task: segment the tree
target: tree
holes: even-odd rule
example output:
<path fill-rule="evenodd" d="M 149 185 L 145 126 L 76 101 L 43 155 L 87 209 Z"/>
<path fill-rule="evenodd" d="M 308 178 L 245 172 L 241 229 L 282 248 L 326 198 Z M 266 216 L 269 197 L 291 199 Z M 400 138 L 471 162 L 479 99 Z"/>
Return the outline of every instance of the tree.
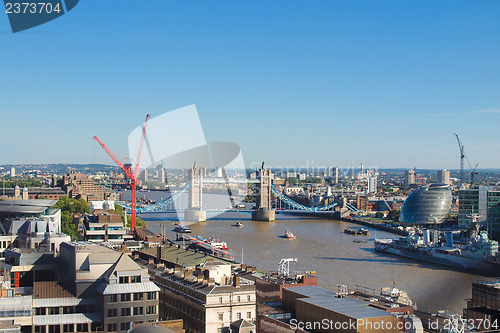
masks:
<path fill-rule="evenodd" d="M 72 240 L 77 240 L 79 235 L 77 228 L 74 222 L 74 215 L 80 216 L 86 213 L 90 213 L 90 206 L 85 200 L 81 199 L 70 199 L 63 195 L 53 207 L 54 208 L 59 208 L 61 211 L 61 230 L 62 232 L 71 236 Z"/>
<path fill-rule="evenodd" d="M 381 212 L 377 211 L 375 215 L 376 218 L 383 218 L 384 216 L 385 215 Z"/>
<path fill-rule="evenodd" d="M 398 222 L 400 217 L 400 210 L 394 209 L 395 210 L 391 210 L 388 214 L 388 218 L 393 220 L 394 222 Z"/>
<path fill-rule="evenodd" d="M 117 204 L 115 204 L 115 213 L 116 213 L 120 214 L 121 218 L 122 224 L 125 224 L 125 213 L 123 207 Z M 147 226 L 147 223 L 143 220 L 138 217 L 136 217 L 136 226 L 145 227 Z M 131 227 L 131 218 L 130 215 L 127 219 L 127 227 Z"/>
<path fill-rule="evenodd" d="M 5 187 L 8 188 L 14 188 L 17 184 L 20 188 L 29 187 L 42 187 L 42 185 L 43 185 L 41 181 L 37 179 L 27 179 L 23 180 L 15 180 L 5 181 Z M 3 182 L 2 185 L 3 187 Z"/>

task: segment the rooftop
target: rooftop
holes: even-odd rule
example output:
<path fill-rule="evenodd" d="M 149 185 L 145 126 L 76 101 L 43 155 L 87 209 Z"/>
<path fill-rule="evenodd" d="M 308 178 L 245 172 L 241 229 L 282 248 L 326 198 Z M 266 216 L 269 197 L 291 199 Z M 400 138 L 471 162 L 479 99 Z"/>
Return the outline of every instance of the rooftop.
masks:
<path fill-rule="evenodd" d="M 142 270 L 142 268 L 127 255 L 123 253 L 122 253 L 119 258 L 110 268 L 105 274 L 106 277 L 109 277 L 113 275 L 118 277 L 118 272 L 126 272 Z"/>
<path fill-rule="evenodd" d="M 500 289 L 500 281 L 496 280 L 498 281 L 480 281 L 476 283 L 480 285 L 484 285 L 486 286 L 498 289 Z"/>
<path fill-rule="evenodd" d="M 31 200 L 12 200 L 0 201 L 0 213 L 8 213 L 31 214 L 37 214 L 42 213 L 48 208 L 54 205 L 58 200 L 36 199 Z"/>
<path fill-rule="evenodd" d="M 56 298 L 65 298 L 74 297 L 71 292 L 66 289 L 62 286 L 56 281 L 45 281 L 41 282 L 35 282 L 33 290 L 33 299 Z"/>
<path fill-rule="evenodd" d="M 340 313 L 346 316 L 357 319 L 368 318 L 386 317 L 391 315 L 388 312 L 372 307 L 367 303 L 358 299 L 348 298 L 336 298 L 334 292 L 317 286 L 303 286 L 299 287 L 289 287 L 284 288 L 305 297 L 298 299 L 298 302 L 302 302 L 316 306 L 333 312 Z"/>
<path fill-rule="evenodd" d="M 167 246 L 163 246 L 162 253 L 163 260 L 172 263 L 177 263 L 180 265 L 187 267 L 193 267 L 204 263 L 208 261 L 214 261 L 221 262 L 224 264 L 234 264 L 227 260 L 201 252 L 197 252 L 193 250 L 188 250 L 181 248 L 179 248 L 175 245 L 169 246 L 165 245 Z M 142 250 L 141 252 L 151 256 L 156 257 L 157 253 L 157 247 Z"/>
<path fill-rule="evenodd" d="M 67 242 L 63 244 L 66 246 L 72 247 L 74 248 L 76 252 L 93 252 L 91 253 L 100 252 L 115 253 L 116 251 L 107 247 L 103 246 L 100 245 L 100 244 L 87 241 L 73 241 L 71 242 Z"/>
<path fill-rule="evenodd" d="M 200 292 L 204 294 L 220 294 L 230 292 L 253 290 L 255 289 L 255 285 L 250 280 L 242 279 L 240 286 L 236 287 L 232 285 L 225 285 L 209 284 L 205 281 L 198 281 L 197 276 L 192 275 L 184 279 L 184 271 L 179 271 L 175 272 L 174 269 L 165 268 L 165 267 L 154 264 L 150 264 L 144 260 L 140 259 L 133 260 L 142 267 L 149 269 L 151 274 L 152 271 L 157 277 L 164 278 L 183 286 Z"/>

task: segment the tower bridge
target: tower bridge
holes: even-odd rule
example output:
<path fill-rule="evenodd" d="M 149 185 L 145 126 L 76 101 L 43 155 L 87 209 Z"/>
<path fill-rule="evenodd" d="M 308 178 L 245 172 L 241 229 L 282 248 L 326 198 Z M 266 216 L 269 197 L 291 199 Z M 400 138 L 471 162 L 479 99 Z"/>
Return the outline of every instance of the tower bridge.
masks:
<path fill-rule="evenodd" d="M 276 212 L 283 213 L 298 213 L 331 214 L 335 212 L 344 212 L 346 211 L 359 212 L 355 207 L 349 204 L 345 198 L 323 206 L 309 207 L 296 202 L 294 200 L 282 193 L 282 191 L 272 184 L 273 175 L 270 168 L 266 168 L 264 161 L 256 173 L 258 179 L 240 180 L 232 180 L 229 182 L 226 177 L 220 178 L 204 178 L 202 170 L 196 163 L 189 169 L 187 185 L 183 188 L 169 197 L 157 203 L 137 208 L 137 213 L 141 214 L 156 213 L 184 213 L 184 217 L 185 221 L 196 222 L 205 222 L 208 213 L 234 212 L 252 214 L 252 220 L 259 221 L 274 221 Z M 203 184 L 226 184 L 232 206 L 228 207 L 206 208 L 203 204 Z M 256 184 L 257 195 L 256 196 L 256 205 L 251 209 L 240 209 L 236 208 L 231 192 L 230 184 L 247 184 L 252 183 Z M 187 209 L 179 209 L 175 207 L 175 202 L 181 199 L 187 193 L 188 202 Z M 130 212 L 131 206 L 123 203 L 117 203 Z"/>

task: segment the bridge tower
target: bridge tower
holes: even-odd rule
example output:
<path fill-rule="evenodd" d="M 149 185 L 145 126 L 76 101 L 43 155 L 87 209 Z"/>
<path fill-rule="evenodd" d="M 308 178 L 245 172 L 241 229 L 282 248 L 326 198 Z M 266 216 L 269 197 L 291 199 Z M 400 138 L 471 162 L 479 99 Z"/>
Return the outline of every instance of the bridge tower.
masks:
<path fill-rule="evenodd" d="M 206 222 L 206 211 L 202 211 L 202 195 L 203 177 L 202 168 L 197 166 L 195 162 L 192 168 L 189 169 L 189 180 L 190 186 L 188 190 L 188 208 L 185 212 L 184 217 L 185 221 L 194 222 Z"/>
<path fill-rule="evenodd" d="M 270 222 L 275 220 L 275 210 L 272 209 L 272 204 L 271 200 L 272 196 L 271 188 L 272 182 L 272 174 L 270 169 L 266 169 L 265 162 L 263 162 L 261 168 L 257 170 L 257 177 L 261 180 L 258 184 L 258 194 L 256 200 L 256 210 L 252 214 L 252 220 L 257 221 L 265 221 Z"/>

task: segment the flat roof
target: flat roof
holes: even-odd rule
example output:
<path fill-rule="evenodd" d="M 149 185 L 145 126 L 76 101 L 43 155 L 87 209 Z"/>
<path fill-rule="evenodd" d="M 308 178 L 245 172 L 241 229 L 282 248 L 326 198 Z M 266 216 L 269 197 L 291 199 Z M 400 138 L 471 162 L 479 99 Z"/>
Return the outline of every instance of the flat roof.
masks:
<path fill-rule="evenodd" d="M 353 298 L 341 298 L 335 297 L 335 292 L 316 286 L 298 286 L 296 287 L 286 287 L 286 289 L 303 296 L 303 298 L 299 298 L 296 302 L 302 302 L 316 306 L 327 310 L 345 315 L 345 316 L 357 319 L 369 318 L 386 317 L 391 316 L 391 314 L 385 311 L 370 306 L 369 303 Z"/>
<path fill-rule="evenodd" d="M 189 267 L 198 265 L 204 263 L 208 261 L 214 261 L 221 262 L 224 264 L 235 264 L 228 260 L 208 254 L 199 251 L 197 252 L 191 249 L 186 250 L 182 248 L 178 248 L 177 245 L 167 246 L 169 245 L 164 245 L 162 251 L 162 259 L 168 262 L 173 263 L 177 263 L 184 266 Z M 157 256 L 157 248 L 155 247 L 141 250 L 142 253 L 155 257 Z"/>
<path fill-rule="evenodd" d="M 92 253 L 101 252 L 106 252 L 121 253 L 105 246 L 100 245 L 100 244 L 88 241 L 72 241 L 70 242 L 66 242 L 61 245 L 72 247 L 74 248 L 76 252 L 94 252 Z"/>
<path fill-rule="evenodd" d="M 36 214 L 44 212 L 48 208 L 54 205 L 58 200 L 38 199 L 32 199 L 30 200 L 10 200 L 0 201 L 0 213 L 15 213 Z"/>
<path fill-rule="evenodd" d="M 391 314 L 383 310 L 377 309 L 360 300 L 349 298 L 335 298 L 322 296 L 324 297 L 303 298 L 298 300 L 298 302 L 304 302 L 327 310 L 345 315 L 345 316 L 357 319 L 385 317 L 391 316 Z"/>
<path fill-rule="evenodd" d="M 320 296 L 328 296 L 335 297 L 336 293 L 330 290 L 316 286 L 295 286 L 291 287 L 285 287 L 285 290 L 286 289 L 301 295 L 305 297 L 309 297 L 310 298 Z"/>

